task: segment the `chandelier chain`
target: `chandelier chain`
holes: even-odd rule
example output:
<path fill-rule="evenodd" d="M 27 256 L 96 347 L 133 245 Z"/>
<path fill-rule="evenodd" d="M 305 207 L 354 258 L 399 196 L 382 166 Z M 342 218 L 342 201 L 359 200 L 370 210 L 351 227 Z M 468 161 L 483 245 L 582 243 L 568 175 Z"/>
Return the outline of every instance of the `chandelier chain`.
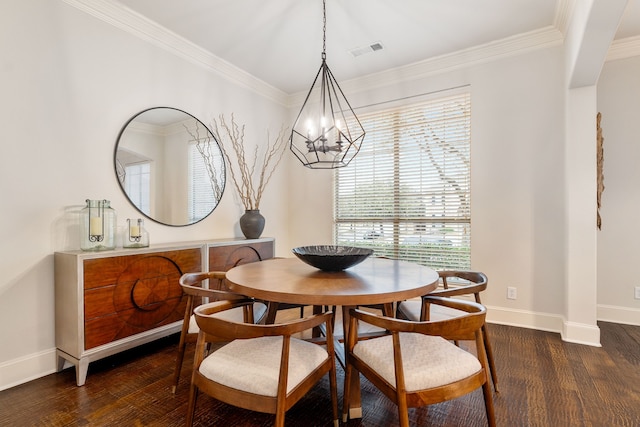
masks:
<path fill-rule="evenodd" d="M 326 0 L 323 0 L 323 45 L 322 58 L 325 59 L 326 57 Z"/>

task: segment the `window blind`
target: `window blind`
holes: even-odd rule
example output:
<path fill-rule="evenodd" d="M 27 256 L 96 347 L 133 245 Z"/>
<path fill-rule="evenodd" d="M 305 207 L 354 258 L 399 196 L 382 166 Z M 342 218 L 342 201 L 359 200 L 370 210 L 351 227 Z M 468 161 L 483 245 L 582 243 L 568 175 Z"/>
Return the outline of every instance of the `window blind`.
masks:
<path fill-rule="evenodd" d="M 360 151 L 347 167 L 335 170 L 335 243 L 342 245 L 355 245 L 374 249 L 376 254 L 416 262 L 437 269 L 470 269 L 470 234 L 471 230 L 470 193 L 470 93 L 463 93 L 357 116 L 367 133 Z"/>

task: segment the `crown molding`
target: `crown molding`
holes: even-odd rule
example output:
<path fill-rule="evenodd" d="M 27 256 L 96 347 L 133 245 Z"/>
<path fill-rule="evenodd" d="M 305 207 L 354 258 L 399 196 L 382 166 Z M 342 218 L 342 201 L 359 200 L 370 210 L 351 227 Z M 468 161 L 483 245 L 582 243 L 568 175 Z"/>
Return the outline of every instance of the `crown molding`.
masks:
<path fill-rule="evenodd" d="M 216 56 L 143 16 L 112 0 L 62 0 L 66 3 L 135 36 L 205 68 L 233 83 L 252 91 L 286 107 L 301 105 L 306 95 L 306 91 L 289 95 Z M 441 73 L 496 60 L 562 44 L 563 36 L 561 29 L 565 24 L 574 4 L 574 0 L 559 0 L 554 25 L 526 33 L 509 37 L 449 54 L 438 56 L 404 66 L 345 81 L 340 84 L 345 92 L 356 92 L 418 79 Z"/>
<path fill-rule="evenodd" d="M 609 49 L 606 57 L 606 61 L 611 61 L 615 60 L 624 59 L 640 55 L 640 36 L 632 36 L 634 37 L 623 38 L 625 39 L 614 40 Z"/>
<path fill-rule="evenodd" d="M 145 17 L 118 3 L 108 0 L 62 0 L 66 3 L 99 19 L 169 52 L 207 69 L 217 74 L 228 81 L 257 93 L 283 106 L 288 105 L 288 95 L 284 92 L 253 76 L 245 71 L 214 55 L 182 37 L 170 31 Z"/>
<path fill-rule="evenodd" d="M 562 33 L 553 25 L 545 28 L 506 38 L 452 53 L 431 58 L 401 67 L 396 68 L 345 81 L 340 83 L 342 90 L 347 93 L 353 93 L 424 78 L 438 74 L 489 62 L 499 59 L 520 55 L 527 52 L 561 45 L 563 41 Z M 302 104 L 307 92 L 302 92 L 291 95 L 291 106 Z"/>
<path fill-rule="evenodd" d="M 560 0 L 557 2 L 553 25 L 556 28 L 564 35 L 568 28 L 575 3 L 575 0 Z"/>

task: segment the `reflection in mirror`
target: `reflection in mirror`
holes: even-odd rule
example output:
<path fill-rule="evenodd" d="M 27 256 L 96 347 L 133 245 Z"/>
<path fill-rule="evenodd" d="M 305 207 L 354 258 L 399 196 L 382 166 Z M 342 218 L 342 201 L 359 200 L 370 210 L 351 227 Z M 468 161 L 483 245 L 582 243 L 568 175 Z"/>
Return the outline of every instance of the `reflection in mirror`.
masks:
<path fill-rule="evenodd" d="M 190 114 L 174 108 L 158 107 L 142 111 L 127 122 L 121 131 L 116 145 L 115 156 L 115 168 L 117 177 L 121 187 L 130 201 L 142 214 L 155 221 L 166 225 L 181 226 L 193 224 L 205 218 L 216 208 L 223 194 L 226 179 L 224 159 L 219 145 L 214 136 L 204 124 Z"/>

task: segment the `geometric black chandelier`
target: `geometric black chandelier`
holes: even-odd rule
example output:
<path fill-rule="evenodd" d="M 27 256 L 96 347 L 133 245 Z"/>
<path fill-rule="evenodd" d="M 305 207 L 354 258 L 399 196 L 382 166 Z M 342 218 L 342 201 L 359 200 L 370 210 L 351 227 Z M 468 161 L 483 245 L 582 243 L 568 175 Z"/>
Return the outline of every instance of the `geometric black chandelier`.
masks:
<path fill-rule="evenodd" d="M 347 165 L 359 151 L 365 135 L 365 131 L 346 98 L 329 68 L 326 62 L 326 0 L 323 0 L 323 38 L 322 63 L 293 126 L 290 139 L 290 149 L 305 166 L 314 169 L 327 169 L 343 167 Z"/>

